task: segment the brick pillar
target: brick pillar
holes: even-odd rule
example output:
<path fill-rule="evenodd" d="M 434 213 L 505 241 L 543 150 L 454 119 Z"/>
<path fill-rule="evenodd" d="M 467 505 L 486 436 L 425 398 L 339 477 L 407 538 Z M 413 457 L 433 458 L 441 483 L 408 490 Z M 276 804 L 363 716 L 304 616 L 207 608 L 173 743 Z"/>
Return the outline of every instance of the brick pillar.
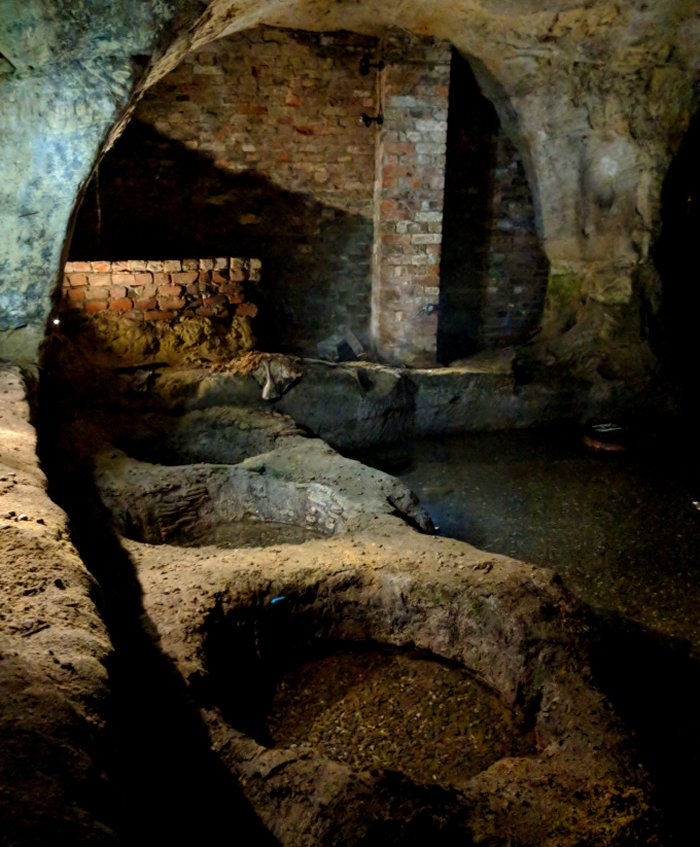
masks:
<path fill-rule="evenodd" d="M 376 354 L 383 360 L 415 366 L 435 365 L 445 158 L 451 45 L 428 38 L 417 38 L 401 31 L 391 33 L 385 37 L 383 57 L 386 64 L 380 79 L 384 118 L 378 137 L 375 179 L 372 317 L 372 336 Z"/>

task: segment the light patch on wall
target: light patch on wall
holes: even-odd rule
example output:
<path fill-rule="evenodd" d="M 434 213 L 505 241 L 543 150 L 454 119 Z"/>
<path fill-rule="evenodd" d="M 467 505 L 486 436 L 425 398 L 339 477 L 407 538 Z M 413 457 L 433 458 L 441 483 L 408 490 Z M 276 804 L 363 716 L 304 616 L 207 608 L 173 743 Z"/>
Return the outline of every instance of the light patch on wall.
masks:
<path fill-rule="evenodd" d="M 605 155 L 601 157 L 599 164 L 600 172 L 608 176 L 613 177 L 617 174 L 618 169 L 618 165 L 617 161 L 609 156 Z"/>

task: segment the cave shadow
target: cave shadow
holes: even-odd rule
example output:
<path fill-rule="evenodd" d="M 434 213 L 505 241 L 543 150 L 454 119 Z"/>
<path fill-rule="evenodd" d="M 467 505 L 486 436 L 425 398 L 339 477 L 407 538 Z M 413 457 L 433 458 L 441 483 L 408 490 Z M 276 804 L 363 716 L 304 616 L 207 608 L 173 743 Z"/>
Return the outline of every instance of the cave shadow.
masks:
<path fill-rule="evenodd" d="M 453 48 L 449 90 L 438 324 L 438 360 L 445 365 L 484 349 L 503 347 L 528 341 L 541 322 L 548 274 L 548 263 L 537 235 L 532 191 L 519 152 L 505 132 L 493 103 L 483 94 L 468 60 Z M 503 93 L 500 100 L 508 102 Z"/>
<path fill-rule="evenodd" d="M 2 845 L 83 844 L 111 844 L 113 840 L 100 838 L 99 833 L 112 831 L 115 824 L 112 797 L 104 779 L 105 755 L 100 736 L 90 719 L 75 701 L 83 698 L 69 697 L 52 672 L 52 661 L 73 671 L 72 663 L 59 661 L 52 650 L 42 649 L 38 664 L 34 655 L 29 662 L 20 651 L 4 649 L 0 663 L 0 691 L 3 699 L 2 736 L 0 759 L 0 818 L 3 828 Z M 87 711 L 94 713 L 102 704 L 101 694 L 94 690 L 96 698 Z M 85 679 L 77 685 L 89 685 Z"/>
<path fill-rule="evenodd" d="M 499 120 L 492 105 L 482 94 L 467 61 L 453 48 L 450 75 L 446 152 L 438 330 L 438 360 L 444 363 L 470 355 L 479 349 L 479 341 L 482 303 L 488 282 L 487 268 L 493 218 L 493 198 L 496 136 L 499 128 Z"/>
<path fill-rule="evenodd" d="M 368 340 L 371 294 L 372 219 L 322 204 L 311 195 L 286 191 L 256 171 L 230 173 L 205 156 L 161 134 L 143 122 L 133 119 L 111 151 L 104 157 L 78 211 L 68 259 L 73 260 L 104 260 L 190 258 L 225 256 L 261 259 L 263 275 L 256 294 L 259 311 L 254 330 L 261 349 L 315 356 L 317 344 L 341 327 L 348 327 L 366 344 Z"/>
<path fill-rule="evenodd" d="M 651 327 L 651 340 L 667 370 L 671 380 L 677 387 L 683 412 L 689 413 L 695 423 L 700 413 L 697 398 L 697 316 L 700 311 L 700 285 L 697 281 L 697 243 L 700 232 L 700 111 L 692 119 L 681 145 L 668 170 L 661 192 L 662 228 L 660 236 L 653 250 L 653 257 L 662 282 L 662 298 L 660 310 Z"/>
<path fill-rule="evenodd" d="M 661 844 L 685 846 L 697 842 L 697 826 L 695 805 L 700 787 L 700 659 L 691 653 L 689 643 L 646 628 L 620 615 L 597 610 L 594 615 L 591 663 L 594 677 L 634 736 L 634 743 L 651 775 L 655 793 L 654 799 L 661 811 Z"/>
<path fill-rule="evenodd" d="M 47 377 L 41 380 L 38 393 L 38 454 L 48 481 L 48 494 L 67 512 L 72 541 L 100 589 L 96 601 L 114 648 L 108 663 L 111 708 L 107 716 L 105 767 L 111 785 L 118 842 L 136 847 L 164 843 L 216 844 L 222 842 L 249 845 L 273 845 L 278 843 L 256 818 L 235 779 L 211 749 L 209 736 L 185 683 L 174 663 L 159 648 L 157 630 L 143 608 L 141 587 L 133 564 L 115 532 L 109 512 L 101 503 L 85 453 L 78 459 L 79 448 L 68 449 L 66 441 L 78 436 L 70 410 L 73 406 L 63 386 Z"/>

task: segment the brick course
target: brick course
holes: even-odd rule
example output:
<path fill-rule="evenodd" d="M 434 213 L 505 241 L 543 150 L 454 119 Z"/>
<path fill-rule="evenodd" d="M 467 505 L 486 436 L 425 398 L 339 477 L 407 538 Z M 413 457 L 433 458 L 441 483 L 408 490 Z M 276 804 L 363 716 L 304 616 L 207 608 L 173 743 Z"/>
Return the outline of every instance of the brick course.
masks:
<path fill-rule="evenodd" d="M 236 315 L 254 316 L 257 311 L 256 304 L 245 301 L 246 284 L 259 284 L 261 265 L 258 259 L 217 258 L 207 259 L 149 261 L 150 272 L 124 272 L 123 267 L 140 268 L 146 263 L 136 261 L 66 262 L 64 269 L 62 296 L 62 308 L 83 310 L 90 313 L 107 310 L 126 313 L 132 321 L 168 321 L 202 314 L 202 307 L 207 307 L 206 316 L 223 320 L 230 319 Z M 184 264 L 189 266 L 210 268 L 206 270 L 181 271 Z M 91 272 L 86 275 L 83 271 L 89 263 Z M 162 283 L 156 288 L 153 283 L 155 277 Z M 186 282 L 195 284 L 183 288 Z"/>

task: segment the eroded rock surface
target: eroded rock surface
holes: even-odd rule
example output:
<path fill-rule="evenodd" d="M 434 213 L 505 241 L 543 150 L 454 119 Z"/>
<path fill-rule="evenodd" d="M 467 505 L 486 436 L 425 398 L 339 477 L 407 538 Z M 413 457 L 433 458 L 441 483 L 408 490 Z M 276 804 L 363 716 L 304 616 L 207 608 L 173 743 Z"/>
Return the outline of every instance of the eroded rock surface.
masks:
<path fill-rule="evenodd" d="M 208 368 L 176 368 L 160 370 L 140 391 L 129 386 L 133 377 L 125 376 L 117 383 L 108 371 L 100 378 L 104 385 L 104 402 L 116 406 L 131 395 L 147 408 L 186 415 L 170 433 L 183 450 L 191 427 L 200 427 L 200 460 L 206 460 L 206 444 L 216 440 L 220 457 L 228 412 L 217 422 L 213 407 L 269 408 L 291 417 L 296 424 L 341 450 L 358 454 L 380 443 L 398 444 L 415 436 L 431 436 L 457 432 L 531 427 L 554 422 L 570 421 L 580 423 L 608 417 L 621 418 L 659 412 L 668 407 L 668 397 L 663 394 L 639 395 L 637 387 L 615 378 L 592 385 L 566 378 L 548 385 L 541 382 L 521 383 L 512 355 L 486 355 L 459 362 L 449 368 L 403 369 L 368 363 L 329 364 L 313 360 L 298 359 L 302 377 L 277 400 L 263 404 L 257 383 L 252 377 Z M 85 392 L 90 392 L 87 374 L 83 380 Z M 81 393 L 81 386 L 72 386 L 71 390 Z M 190 414 L 200 410 L 202 418 Z M 262 438 L 251 431 L 250 438 Z"/>
<path fill-rule="evenodd" d="M 612 844 L 646 843 L 648 804 L 643 779 L 628 751 L 624 732 L 591 682 L 576 631 L 585 625 L 582 611 L 546 572 L 501 557 L 487 556 L 464 544 L 413 533 L 393 518 L 377 518 L 356 525 L 351 536 L 273 548 L 274 561 L 263 551 L 181 550 L 174 562 L 172 550 L 128 543 L 145 587 L 147 609 L 161 632 L 163 648 L 173 657 L 204 708 L 215 747 L 242 783 L 257 812 L 284 845 L 363 843 L 362 838 L 389 832 L 432 834 L 441 844 L 458 834 L 477 843 L 575 844 L 587 841 Z M 259 742 L 246 724 L 246 697 L 258 713 L 265 709 L 265 693 L 290 655 L 302 655 L 320 644 L 410 645 L 470 669 L 507 703 L 519 703 L 528 715 L 535 742 L 528 754 L 504 757 L 475 776 L 460 780 L 439 772 L 429 787 L 383 767 L 359 771 L 305 744 L 282 747 Z M 231 677 L 229 656 L 236 655 L 245 671 L 241 677 Z M 415 745 L 413 760 L 430 760 L 435 750 Z"/>
<path fill-rule="evenodd" d="M 30 424 L 23 377 L 16 369 L 0 366 L 0 623 L 0 806 L 4 844 L 31 845 L 54 843 L 101 845 L 115 844 L 112 798 L 104 776 L 105 723 L 109 696 L 106 665 L 112 646 L 98 607 L 100 592 L 69 540 L 66 517 L 46 494 L 46 481 L 37 463 L 35 431 Z"/>
<path fill-rule="evenodd" d="M 102 498 L 111 511 L 122 534 L 151 543 L 204 543 L 223 539 L 237 523 L 248 521 L 296 526 L 325 536 L 345 531 L 349 521 L 361 515 L 397 513 L 424 531 L 433 529 L 430 519 L 408 488 L 393 477 L 341 456 L 320 440 L 297 435 L 292 419 L 249 410 L 245 415 L 215 407 L 206 411 L 194 412 L 194 428 L 188 424 L 189 414 L 182 417 L 183 427 L 178 429 L 176 445 L 183 445 L 188 433 L 195 438 L 184 445 L 183 453 L 197 464 L 178 464 L 172 468 L 134 460 L 120 452 L 105 450 L 96 458 L 96 479 Z M 208 419 L 214 421 L 208 437 L 199 442 L 198 434 Z M 267 438 L 272 450 L 256 453 L 253 446 L 262 446 Z M 248 451 L 248 457 L 235 464 L 232 459 Z M 250 438 L 251 429 L 261 431 L 257 438 Z"/>
<path fill-rule="evenodd" d="M 288 418 L 258 410 L 225 410 L 214 405 L 183 414 L 171 433 L 191 463 L 206 456 L 206 463 L 160 466 L 132 459 L 125 452 L 101 449 L 96 459 L 96 481 L 122 532 L 137 540 L 124 541 L 144 590 L 144 608 L 158 631 L 161 648 L 183 676 L 206 721 L 216 753 L 240 782 L 256 814 L 281 843 L 291 845 L 364 843 L 377 839 L 431 838 L 439 842 L 574 844 L 596 839 L 607 844 L 644 844 L 654 829 L 651 795 L 624 729 L 595 685 L 587 663 L 587 614 L 547 571 L 477 551 L 468 545 L 415 532 L 399 516 L 413 507 L 413 522 L 423 513 L 406 489 L 403 510 L 397 506 L 396 480 L 339 456 L 320 440 L 302 437 Z M 352 751 L 334 758 L 327 743 L 273 741 L 265 715 L 290 663 L 309 661 L 321 650 L 337 668 L 343 651 L 362 649 L 415 649 L 428 661 L 453 663 L 489 689 L 506 708 L 518 709 L 523 742 L 471 771 L 454 763 L 437 769 L 428 783 L 379 755 L 373 768 Z M 258 519 L 305 522 L 311 493 L 317 509 L 324 490 L 334 526 L 320 524 L 330 537 L 290 544 L 278 539 L 229 550 L 214 545 L 216 526 L 241 519 L 246 510 Z M 363 747 L 363 698 L 392 698 L 390 673 L 352 701 L 358 750 Z M 422 774 L 436 751 L 418 732 L 410 756 Z M 170 544 L 189 522 L 194 533 L 210 526 L 196 549 Z M 460 725 L 458 699 L 445 699 L 443 720 Z M 240 437 L 249 450 L 268 442 L 271 450 L 242 458 Z M 298 515 L 292 512 L 298 491 L 304 492 Z M 258 439 L 249 436 L 258 421 L 264 422 Z M 211 414 L 212 437 L 202 437 Z"/>
<path fill-rule="evenodd" d="M 588 665 L 587 632 L 593 620 L 548 571 L 412 529 L 387 500 L 397 481 L 340 457 L 320 441 L 302 437 L 284 416 L 268 416 L 258 440 L 244 426 L 256 427 L 261 413 L 211 410 L 216 437 L 203 445 L 209 460 L 200 464 L 160 466 L 130 458 L 123 450 L 107 449 L 109 413 L 103 409 L 92 422 L 88 410 L 64 420 L 60 443 L 80 439 L 81 451 L 67 457 L 84 471 L 96 456 L 96 479 L 120 524 L 120 509 L 137 508 L 139 499 L 179 504 L 192 478 L 208 486 L 209 513 L 233 500 L 226 486 L 214 487 L 210 480 L 239 473 L 261 476 L 306 490 L 317 483 L 343 507 L 343 532 L 301 543 L 223 549 L 213 545 L 187 547 L 122 539 L 117 562 L 112 536 L 93 537 L 92 558 L 100 557 L 105 590 L 111 591 L 111 618 L 133 663 L 147 715 L 131 715 L 139 749 L 166 760 L 180 782 L 179 745 L 189 743 L 176 719 L 185 699 L 195 706 L 216 758 L 217 788 L 209 801 L 238 803 L 238 784 L 258 819 L 238 811 L 254 843 L 265 843 L 266 833 L 286 845 L 409 843 L 426 839 L 439 843 L 540 844 L 555 847 L 585 843 L 627 845 L 652 843 L 657 825 L 647 777 L 625 729 L 594 681 Z M 430 738 L 429 696 L 404 710 L 422 722 L 411 755 L 417 770 L 380 755 L 373 768 L 359 754 L 373 742 L 362 735 L 370 715 L 362 705 L 369 697 L 374 715 L 384 698 L 395 698 L 395 680 L 389 671 L 370 687 L 354 686 L 352 726 L 359 747 L 335 758 L 328 744 L 270 737 L 269 709 L 289 668 L 323 653 L 331 659 L 354 649 L 394 651 L 406 662 L 425 661 L 466 674 L 498 701 L 522 738 L 471 768 L 455 760 L 424 778 L 436 752 Z M 38 662 L 32 673 L 18 674 L 18 697 L 5 714 L 11 739 L 39 765 L 31 778 L 50 781 L 52 826 L 57 802 L 63 804 L 66 832 L 79 843 L 110 843 L 113 834 L 81 790 L 99 770 L 95 740 L 101 729 L 99 703 L 105 691 L 99 656 L 109 649 L 104 630 L 85 594 L 64 608 L 61 600 L 69 588 L 94 585 L 75 558 L 76 572 L 63 569 L 53 586 L 34 566 L 39 556 L 22 560 L 12 583 L 14 611 L 39 602 L 40 627 L 9 633 L 17 660 Z M 19 782 L 11 796 L 17 827 L 46 841 L 44 813 L 36 815 L 35 780 L 27 791 Z M 246 438 L 246 449 L 271 448 L 233 464 L 210 462 L 238 432 Z M 115 568 L 129 562 L 139 576 L 138 597 L 125 597 Z M 194 461 L 206 410 L 200 410 L 180 429 L 194 438 L 185 451 Z M 440 719 L 456 727 L 464 720 L 457 697 L 444 697 Z M 13 733 L 19 714 L 41 727 L 42 744 Z M 204 823 L 212 836 L 223 824 L 223 808 L 189 824 L 193 833 Z M 74 520 L 95 532 L 93 513 L 84 492 Z M 133 778 L 140 787 L 159 769 L 145 757 Z M 67 624 L 81 631 L 67 663 L 54 645 L 67 650 Z M 168 796 L 188 800 L 173 781 L 159 802 L 159 815 L 168 809 Z M 20 432 L 33 456 L 32 430 L 22 418 Z M 151 674 L 167 694 L 168 706 L 151 691 Z M 42 519 L 61 521 L 62 513 L 51 505 Z M 4 461 L 29 467 L 18 443 L 19 454 Z M 31 530 L 31 523 L 18 518 L 13 532 Z M 203 509 L 195 522 L 219 523 Z M 156 833 L 163 822 L 155 815 L 146 832 Z M 161 718 L 173 732 L 164 736 L 155 726 Z M 26 580 L 37 572 L 45 580 L 40 586 Z M 152 435 L 159 422 L 154 414 L 146 430 Z M 43 691 L 42 710 L 30 699 Z M 76 756 L 63 755 L 67 738 Z M 48 662 L 53 654 L 60 661 L 57 671 Z M 414 681 L 409 687 L 414 698 L 421 690 Z M 86 643 L 82 627 L 95 634 Z M 224 764 L 231 784 L 221 779 Z"/>

